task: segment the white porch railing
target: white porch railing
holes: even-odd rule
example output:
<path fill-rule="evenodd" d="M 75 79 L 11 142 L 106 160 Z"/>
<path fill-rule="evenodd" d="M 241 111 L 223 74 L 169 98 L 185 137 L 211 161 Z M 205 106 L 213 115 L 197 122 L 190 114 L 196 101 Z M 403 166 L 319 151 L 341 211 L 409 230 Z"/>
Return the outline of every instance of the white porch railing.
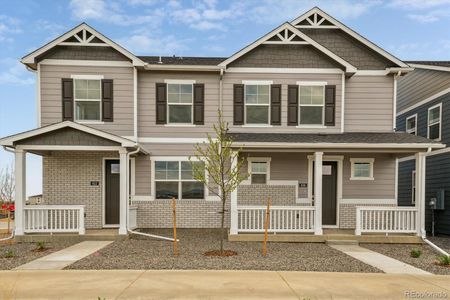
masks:
<path fill-rule="evenodd" d="M 283 232 L 295 233 L 298 232 L 314 232 L 314 221 L 315 211 L 314 207 L 308 206 L 271 206 L 270 208 L 268 232 L 274 232 L 272 233 Z M 264 226 L 266 210 L 266 206 L 238 206 L 238 232 L 264 232 Z"/>
<path fill-rule="evenodd" d="M 413 207 L 356 207 L 356 224 L 355 235 L 361 235 L 361 233 L 417 233 L 417 218 L 418 210 Z"/>
<path fill-rule="evenodd" d="M 32 206 L 25 206 L 24 211 L 24 233 L 65 233 L 76 232 L 81 235 L 85 234 L 84 214 L 85 210 L 85 205 L 34 205 Z"/>

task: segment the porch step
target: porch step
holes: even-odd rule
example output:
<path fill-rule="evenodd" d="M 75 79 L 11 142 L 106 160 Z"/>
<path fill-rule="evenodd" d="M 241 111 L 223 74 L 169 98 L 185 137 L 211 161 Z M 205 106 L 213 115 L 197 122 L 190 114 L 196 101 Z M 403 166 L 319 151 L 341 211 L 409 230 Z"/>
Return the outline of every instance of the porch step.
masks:
<path fill-rule="evenodd" d="M 325 241 L 327 245 L 359 245 L 359 244 L 358 240 L 327 240 Z"/>

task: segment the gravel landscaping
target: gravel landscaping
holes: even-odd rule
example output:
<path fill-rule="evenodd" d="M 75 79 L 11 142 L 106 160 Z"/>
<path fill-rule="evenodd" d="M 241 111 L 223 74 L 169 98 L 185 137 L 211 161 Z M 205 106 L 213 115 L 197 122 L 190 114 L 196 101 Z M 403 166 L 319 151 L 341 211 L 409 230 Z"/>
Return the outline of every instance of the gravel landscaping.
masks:
<path fill-rule="evenodd" d="M 204 253 L 210 250 L 214 250 L 219 247 L 218 232 L 214 230 L 178 229 L 179 240 L 179 257 L 172 257 L 172 243 L 139 236 L 133 236 L 126 240 L 114 242 L 97 252 L 67 267 L 66 269 L 224 269 L 247 270 L 280 270 L 342 272 L 381 272 L 380 270 L 365 264 L 321 243 L 268 243 L 268 255 L 264 258 L 261 254 L 261 243 L 253 242 L 225 242 L 225 249 L 236 251 L 239 255 L 227 257 L 217 257 L 205 256 Z M 171 236 L 171 230 L 152 230 L 148 232 L 167 236 Z"/>
<path fill-rule="evenodd" d="M 36 249 L 36 243 L 16 243 L 13 241 L 5 241 L 0 243 L 0 270 L 9 270 L 31 261 L 41 257 L 65 248 L 75 243 L 67 241 L 61 241 L 49 243 L 45 243 L 46 251 L 32 251 Z M 6 257 L 11 255 L 13 257 Z"/>
<path fill-rule="evenodd" d="M 396 244 L 361 244 L 360 246 L 367 248 L 385 255 L 399 260 L 434 274 L 446 275 L 450 275 L 450 267 L 439 266 L 435 264 L 436 258 L 439 254 L 428 245 L 418 245 Z M 411 257 L 410 253 L 412 249 L 419 249 L 422 253 L 420 257 L 416 258 Z M 440 241 L 442 246 L 449 243 L 449 238 L 447 238 L 447 241 L 443 240 Z M 434 239 L 433 242 L 437 242 Z"/>

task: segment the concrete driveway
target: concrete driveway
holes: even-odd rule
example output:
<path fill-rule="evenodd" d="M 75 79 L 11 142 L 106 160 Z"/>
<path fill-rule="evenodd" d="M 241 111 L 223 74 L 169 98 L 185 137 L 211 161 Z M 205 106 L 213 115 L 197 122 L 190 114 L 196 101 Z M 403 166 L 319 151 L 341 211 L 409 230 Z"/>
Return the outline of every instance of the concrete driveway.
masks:
<path fill-rule="evenodd" d="M 99 299 L 158 299 L 332 299 L 365 299 L 369 298 L 386 299 L 413 298 L 450 298 L 450 276 L 343 273 L 297 272 L 251 271 L 209 271 L 153 270 L 145 271 L 123 270 L 106 270 L 103 271 L 0 271 L 1 290 L 0 288 L 0 299 Z"/>

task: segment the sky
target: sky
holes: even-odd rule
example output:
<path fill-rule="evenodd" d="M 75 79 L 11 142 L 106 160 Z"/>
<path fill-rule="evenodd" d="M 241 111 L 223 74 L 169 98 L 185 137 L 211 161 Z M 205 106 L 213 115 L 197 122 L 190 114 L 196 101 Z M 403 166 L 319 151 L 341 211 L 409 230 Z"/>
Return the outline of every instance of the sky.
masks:
<path fill-rule="evenodd" d="M 36 128 L 37 122 L 35 74 L 27 70 L 20 62 L 20 58 L 82 22 L 86 22 L 97 30 L 137 55 L 225 56 L 229 56 L 284 22 L 291 20 L 313 7 L 318 6 L 354 30 L 391 53 L 403 60 L 450 60 L 450 0 L 375 0 L 371 1 L 327 0 L 308 1 L 296 0 L 229 0 L 225 1 L 211 0 L 59 0 L 0 0 L 0 137 Z M 27 165 L 27 195 L 40 193 L 42 184 L 41 158 L 28 154 Z M 13 163 L 13 155 L 0 149 L 0 169 Z"/>

